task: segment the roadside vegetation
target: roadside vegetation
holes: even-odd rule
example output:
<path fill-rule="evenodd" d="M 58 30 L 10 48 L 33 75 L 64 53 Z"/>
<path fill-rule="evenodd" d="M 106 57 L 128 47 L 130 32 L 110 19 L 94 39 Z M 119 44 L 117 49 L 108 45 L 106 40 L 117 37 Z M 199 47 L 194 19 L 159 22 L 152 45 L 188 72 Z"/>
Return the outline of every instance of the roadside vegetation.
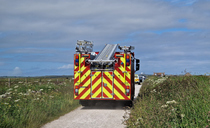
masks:
<path fill-rule="evenodd" d="M 144 81 L 138 97 L 134 104 L 134 106 L 131 110 L 131 112 L 129 115 L 130 118 L 125 120 L 127 127 L 135 128 L 137 127 L 142 128 L 161 127 L 159 128 L 166 127 L 196 127 L 201 128 L 206 127 L 210 127 L 210 76 L 179 76 L 159 77 L 155 77 L 153 76 Z"/>
<path fill-rule="evenodd" d="M 73 80 L 65 78 L 11 78 L 8 82 L 8 78 L 1 78 L 0 81 L 0 128 L 25 128 L 23 127 L 31 128 L 35 128 L 40 127 L 44 124 L 55 119 L 64 114 L 74 109 L 79 106 L 79 102 L 73 99 Z"/>

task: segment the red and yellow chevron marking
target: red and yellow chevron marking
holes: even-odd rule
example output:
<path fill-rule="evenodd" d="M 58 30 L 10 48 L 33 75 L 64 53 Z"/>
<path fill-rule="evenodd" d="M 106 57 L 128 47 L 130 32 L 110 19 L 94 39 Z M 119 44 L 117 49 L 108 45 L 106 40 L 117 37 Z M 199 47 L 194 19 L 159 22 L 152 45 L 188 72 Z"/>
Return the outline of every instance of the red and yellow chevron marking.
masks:
<path fill-rule="evenodd" d="M 102 99 L 113 98 L 113 75 L 112 77 L 113 73 L 112 72 L 104 71 L 105 72 L 98 71 L 94 71 L 96 72 L 92 72 L 92 88 L 91 86 L 92 92 L 91 90 L 92 95 L 91 98 L 95 99 L 93 98 Z"/>
<path fill-rule="evenodd" d="M 131 86 L 131 66 L 132 65 L 128 66 L 125 65 L 126 61 L 125 54 L 121 57 L 120 58 L 120 66 L 114 70 L 114 92 L 115 96 L 114 94 L 114 99 L 119 100 L 130 100 L 131 98 L 131 96 L 126 96 L 126 86 Z"/>
<path fill-rule="evenodd" d="M 74 98 L 77 99 L 90 99 L 90 82 L 91 84 L 90 74 L 91 72 L 89 66 L 85 66 L 85 57 L 86 57 L 88 56 L 82 57 L 84 55 L 79 55 L 79 66 L 74 65 L 74 87 L 77 86 L 79 86 L 79 89 L 78 96 L 74 95 Z"/>
<path fill-rule="evenodd" d="M 91 95 L 92 93 L 91 98 L 101 98 L 102 94 L 101 93 L 101 85 L 102 87 L 101 83 L 102 85 L 101 81 L 102 83 L 101 76 L 101 71 L 96 71 L 98 72 L 92 72 L 92 78 L 91 91 Z"/>
<path fill-rule="evenodd" d="M 125 62 L 126 64 L 126 59 L 125 54 L 118 54 L 121 55 L 118 60 L 120 61 L 119 63 L 120 65 L 112 71 L 92 71 L 91 73 L 90 67 L 85 65 L 85 58 L 90 56 L 84 55 L 79 55 L 79 66 L 74 65 L 74 89 L 76 85 L 77 86 L 79 87 L 78 96 L 74 95 L 74 99 L 103 99 L 124 100 L 130 100 L 131 98 L 131 90 L 129 96 L 126 96 L 126 86 L 131 86 L 131 65 L 126 67 Z"/>
<path fill-rule="evenodd" d="M 113 72 L 110 72 L 106 71 L 108 72 L 103 72 L 103 87 L 102 91 L 103 93 L 103 97 L 101 98 L 113 98 Z"/>

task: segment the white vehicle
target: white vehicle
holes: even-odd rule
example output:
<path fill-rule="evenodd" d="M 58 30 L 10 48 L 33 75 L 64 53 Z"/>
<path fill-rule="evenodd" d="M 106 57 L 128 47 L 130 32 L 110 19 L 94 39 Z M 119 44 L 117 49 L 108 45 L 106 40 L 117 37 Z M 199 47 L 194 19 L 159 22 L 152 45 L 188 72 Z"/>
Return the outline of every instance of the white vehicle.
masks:
<path fill-rule="evenodd" d="M 140 76 L 137 74 L 135 74 L 135 83 L 139 84 L 139 86 L 141 81 L 140 80 Z"/>

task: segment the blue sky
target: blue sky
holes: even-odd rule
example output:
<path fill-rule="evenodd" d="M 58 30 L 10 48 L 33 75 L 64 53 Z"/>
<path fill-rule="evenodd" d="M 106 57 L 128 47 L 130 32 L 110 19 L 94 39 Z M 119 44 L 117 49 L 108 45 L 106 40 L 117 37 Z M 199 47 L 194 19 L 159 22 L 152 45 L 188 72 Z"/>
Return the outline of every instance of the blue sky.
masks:
<path fill-rule="evenodd" d="M 89 40 L 94 42 L 94 51 L 99 51 L 108 43 L 113 44 L 117 43 L 121 45 L 131 45 L 135 46 L 135 56 L 141 60 L 141 70 L 136 73 L 143 73 L 151 74 L 154 72 L 164 72 L 167 74 L 181 74 L 185 69 L 193 74 L 202 74 L 210 72 L 210 0 L 146 0 L 142 1 L 138 0 L 62 0 L 59 1 L 55 0 L 18 0 L 20 1 L 12 0 L 8 1 L 4 0 L 0 0 L 0 76 L 34 76 L 57 75 L 73 75 L 73 55 L 75 52 L 75 45 L 78 40 Z"/>

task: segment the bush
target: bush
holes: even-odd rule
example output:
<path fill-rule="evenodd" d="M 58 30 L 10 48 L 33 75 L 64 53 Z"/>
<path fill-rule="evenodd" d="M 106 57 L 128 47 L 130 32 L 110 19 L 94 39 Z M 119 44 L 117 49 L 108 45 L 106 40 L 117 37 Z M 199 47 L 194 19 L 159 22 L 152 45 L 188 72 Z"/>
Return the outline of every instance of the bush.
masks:
<path fill-rule="evenodd" d="M 210 95 L 209 97 L 210 91 L 210 78 L 206 76 L 172 76 L 163 80 L 159 80 L 164 78 L 159 78 L 155 77 L 149 78 L 143 83 L 140 93 L 131 111 L 129 119 L 125 121 L 128 127 L 205 127 L 210 124 Z"/>
<path fill-rule="evenodd" d="M 22 82 L 23 79 L 17 79 L 13 79 L 11 83 L 11 87 L 5 86 L 6 84 L 1 85 L 0 96 L 0 128 L 10 128 L 14 127 L 19 128 L 27 127 L 32 128 L 41 126 L 47 122 L 52 120 L 74 109 L 79 106 L 79 102 L 73 99 L 73 83 L 68 80 L 62 81 L 64 80 L 55 80 L 41 79 L 36 80 L 32 78 L 26 82 Z"/>

